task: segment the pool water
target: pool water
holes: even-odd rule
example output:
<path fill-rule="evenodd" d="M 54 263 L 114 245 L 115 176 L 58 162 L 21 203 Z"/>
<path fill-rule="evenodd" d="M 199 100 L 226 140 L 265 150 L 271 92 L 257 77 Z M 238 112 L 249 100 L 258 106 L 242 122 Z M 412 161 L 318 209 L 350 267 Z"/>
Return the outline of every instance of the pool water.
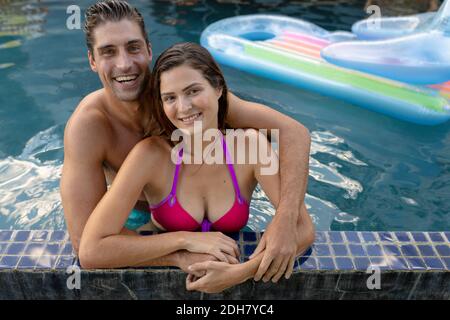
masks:
<path fill-rule="evenodd" d="M 266 104 L 302 122 L 311 132 L 312 140 L 309 178 L 306 203 L 318 230 L 412 230 L 433 231 L 450 230 L 450 123 L 432 127 L 419 126 L 403 122 L 345 103 L 232 69 L 222 67 L 231 91 L 244 98 Z M 59 182 L 63 156 L 63 132 L 65 123 L 82 97 L 100 87 L 100 81 L 89 68 L 83 32 L 79 29 L 69 30 L 66 26 L 67 8 L 73 1 L 14 1 L 0 3 L 0 137 L 0 229 L 66 229 L 59 194 Z M 182 1 L 131 1 L 143 13 L 155 56 L 174 43 L 184 41 L 198 41 L 202 30 L 211 23 L 226 17 L 254 13 L 277 13 L 305 19 L 331 30 L 349 30 L 354 22 L 367 16 L 363 10 L 365 1 L 305 1 L 204 1 L 186 0 Z M 263 230 L 275 211 L 259 188 L 254 194 L 249 225 L 253 230 Z M 93 1 L 76 1 L 83 12 Z M 412 6 L 407 13 L 417 12 Z"/>

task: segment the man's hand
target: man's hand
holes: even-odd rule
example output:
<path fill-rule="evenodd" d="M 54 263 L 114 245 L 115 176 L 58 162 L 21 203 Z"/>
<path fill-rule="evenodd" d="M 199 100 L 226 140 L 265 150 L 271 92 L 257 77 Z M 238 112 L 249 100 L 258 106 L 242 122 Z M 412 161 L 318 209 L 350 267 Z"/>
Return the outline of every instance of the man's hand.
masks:
<path fill-rule="evenodd" d="M 230 264 L 222 262 L 212 261 L 207 261 L 194 264 L 189 267 L 189 274 L 186 279 L 186 289 L 190 291 L 195 290 L 207 293 L 217 293 L 244 281 L 245 279 L 240 279 L 242 273 L 239 269 L 240 264 Z M 199 277 L 200 274 L 204 275 Z"/>
<path fill-rule="evenodd" d="M 302 254 L 313 244 L 315 237 L 315 229 L 311 218 L 307 211 L 305 204 L 303 203 L 300 209 L 300 214 L 295 224 L 289 220 L 289 216 L 275 215 L 272 221 L 269 225 L 254 253 L 249 257 L 252 259 L 257 256 L 260 252 L 264 255 L 258 270 L 255 275 L 254 279 L 258 281 L 264 276 L 263 280 L 268 281 L 272 278 L 272 282 L 277 282 L 285 272 L 285 278 L 289 279 L 293 271 L 293 267 L 295 263 L 296 256 Z"/>
<path fill-rule="evenodd" d="M 282 215 L 277 213 L 268 226 L 257 247 L 254 252 L 249 258 L 252 259 L 257 256 L 260 252 L 264 251 L 264 255 L 262 261 L 254 278 L 255 281 L 259 281 L 262 277 L 264 282 L 271 280 L 275 283 L 285 274 L 286 280 L 291 276 L 297 253 L 297 221 L 293 221 Z"/>

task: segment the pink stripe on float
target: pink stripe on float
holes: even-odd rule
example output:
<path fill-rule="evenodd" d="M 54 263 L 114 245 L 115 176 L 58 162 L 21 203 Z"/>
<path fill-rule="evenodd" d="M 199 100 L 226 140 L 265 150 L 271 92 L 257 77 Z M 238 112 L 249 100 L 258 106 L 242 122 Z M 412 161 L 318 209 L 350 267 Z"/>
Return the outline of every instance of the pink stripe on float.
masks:
<path fill-rule="evenodd" d="M 272 40 L 270 42 L 266 42 L 263 44 L 271 45 L 269 46 L 280 48 L 284 50 L 299 54 L 309 56 L 307 57 L 312 57 L 316 59 L 320 58 L 320 51 L 315 50 L 311 50 L 307 48 L 304 48 L 297 46 L 290 45 L 286 43 Z"/>
<path fill-rule="evenodd" d="M 279 41 L 281 41 L 294 45 L 302 47 L 304 47 L 320 52 L 320 50 L 324 48 L 326 46 L 319 46 L 306 42 L 296 40 L 287 38 L 288 39 L 283 38 Z"/>
<path fill-rule="evenodd" d="M 308 42 L 321 46 L 325 46 L 329 44 L 330 42 L 326 40 L 321 39 L 304 34 L 288 32 L 286 32 L 282 35 L 289 37 L 290 37 Z"/>

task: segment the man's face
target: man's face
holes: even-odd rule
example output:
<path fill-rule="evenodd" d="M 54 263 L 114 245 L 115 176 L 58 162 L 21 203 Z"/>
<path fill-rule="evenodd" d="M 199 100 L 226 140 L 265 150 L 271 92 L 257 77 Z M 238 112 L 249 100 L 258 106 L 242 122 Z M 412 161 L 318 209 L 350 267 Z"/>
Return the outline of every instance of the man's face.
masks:
<path fill-rule="evenodd" d="M 101 81 L 105 89 L 111 91 L 120 101 L 133 101 L 137 100 L 148 80 L 149 72 L 149 65 L 151 62 L 152 55 L 150 47 L 146 45 L 145 40 L 137 23 L 127 19 L 124 19 L 118 22 L 107 22 L 96 27 L 94 31 L 94 38 L 93 53 L 89 52 L 89 60 L 92 70 L 98 73 Z"/>

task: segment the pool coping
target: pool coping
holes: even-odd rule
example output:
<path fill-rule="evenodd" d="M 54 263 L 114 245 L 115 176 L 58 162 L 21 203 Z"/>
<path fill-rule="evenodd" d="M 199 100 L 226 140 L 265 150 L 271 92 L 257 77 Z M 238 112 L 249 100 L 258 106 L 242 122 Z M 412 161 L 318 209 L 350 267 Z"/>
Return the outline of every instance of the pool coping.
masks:
<path fill-rule="evenodd" d="M 224 298 L 233 299 L 358 299 L 363 298 L 374 299 L 426 299 L 431 298 L 450 299 L 450 232 L 409 232 L 317 231 L 314 244 L 301 256 L 297 257 L 292 277 L 288 280 L 283 279 L 277 284 L 249 281 L 221 293 L 211 295 L 189 292 L 184 287 L 186 274 L 176 267 L 161 267 L 131 268 L 104 270 L 82 270 L 72 248 L 67 231 L 63 230 L 0 230 L 0 287 L 10 289 L 0 291 L 0 299 L 56 298 L 65 299 L 90 299 L 94 297 L 108 297 L 112 299 L 220 299 Z M 241 232 L 229 234 L 239 245 L 241 252 L 241 261 L 246 261 L 255 248 L 262 234 L 258 232 Z M 75 269 L 79 270 L 83 281 L 89 289 L 79 290 L 69 290 L 67 286 L 68 278 Z M 379 290 L 368 289 L 369 278 L 379 270 L 384 288 Z M 37 292 L 24 290 L 32 283 L 43 290 Z M 173 283 L 177 290 L 173 290 L 167 283 Z"/>

